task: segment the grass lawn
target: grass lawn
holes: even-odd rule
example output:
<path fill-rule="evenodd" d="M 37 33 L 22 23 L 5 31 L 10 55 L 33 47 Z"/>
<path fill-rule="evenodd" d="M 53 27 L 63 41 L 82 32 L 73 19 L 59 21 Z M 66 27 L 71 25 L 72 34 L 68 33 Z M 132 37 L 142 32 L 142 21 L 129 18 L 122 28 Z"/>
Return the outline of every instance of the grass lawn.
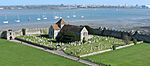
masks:
<path fill-rule="evenodd" d="M 150 48 L 150 44 L 145 43 L 143 44 L 136 45 L 122 49 L 117 50 L 104 53 L 100 54 L 87 57 L 84 57 L 90 59 L 97 62 L 98 63 L 110 64 L 112 66 L 149 66 L 150 64 L 150 50 L 149 52 Z"/>
<path fill-rule="evenodd" d="M 7 41 L 2 39 L 0 39 L 0 66 L 88 66 L 81 63 L 70 60 L 56 55 L 49 53 L 45 52 L 41 50 L 26 46 L 12 42 Z"/>

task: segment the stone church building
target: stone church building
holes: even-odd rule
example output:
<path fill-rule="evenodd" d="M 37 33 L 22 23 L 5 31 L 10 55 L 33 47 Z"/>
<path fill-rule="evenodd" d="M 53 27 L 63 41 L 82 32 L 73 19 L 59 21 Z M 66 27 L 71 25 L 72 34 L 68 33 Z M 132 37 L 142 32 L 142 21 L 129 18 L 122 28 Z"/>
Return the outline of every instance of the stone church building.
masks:
<path fill-rule="evenodd" d="M 79 41 L 88 40 L 88 31 L 85 27 L 81 26 L 70 25 L 65 23 L 64 19 L 60 19 L 57 23 L 53 24 L 49 29 L 49 37 L 52 38 L 53 38 L 60 41 L 65 41 L 68 42 L 66 41 L 70 42 L 75 41 Z"/>

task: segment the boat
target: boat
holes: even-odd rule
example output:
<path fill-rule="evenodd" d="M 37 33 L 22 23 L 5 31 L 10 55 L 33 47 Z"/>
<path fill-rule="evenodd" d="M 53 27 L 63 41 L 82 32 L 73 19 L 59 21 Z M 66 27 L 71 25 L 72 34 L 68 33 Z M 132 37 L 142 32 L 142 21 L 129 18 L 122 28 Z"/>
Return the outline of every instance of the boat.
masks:
<path fill-rule="evenodd" d="M 73 17 L 76 17 L 76 15 L 73 15 Z"/>
<path fill-rule="evenodd" d="M 37 21 L 40 21 L 42 19 L 40 18 L 41 16 L 40 14 L 37 18 Z"/>
<path fill-rule="evenodd" d="M 67 18 L 70 18 L 70 16 L 67 16 Z"/>
<path fill-rule="evenodd" d="M 8 19 L 7 21 L 7 16 L 5 14 L 5 20 L 2 22 L 6 24 L 7 23 L 9 23 Z"/>
<path fill-rule="evenodd" d="M 20 22 L 19 18 L 18 20 L 17 18 L 16 22 Z"/>
<path fill-rule="evenodd" d="M 19 22 L 20 22 L 20 19 L 18 15 L 17 14 L 17 19 L 14 21 Z"/>
<path fill-rule="evenodd" d="M 46 19 L 45 20 L 49 18 L 45 17 L 42 19 Z"/>
<path fill-rule="evenodd" d="M 61 19 L 63 17 L 58 17 Z"/>
<path fill-rule="evenodd" d="M 38 21 L 42 20 L 40 19 L 42 18 L 37 18 Z"/>
<path fill-rule="evenodd" d="M 2 22 L 6 24 L 7 23 L 10 23 L 6 20 Z"/>
<path fill-rule="evenodd" d="M 59 17 L 58 16 L 54 16 L 54 19 L 58 19 Z"/>
<path fill-rule="evenodd" d="M 42 15 L 42 17 L 44 20 L 49 19 L 44 15 Z"/>
<path fill-rule="evenodd" d="M 84 16 L 81 16 L 81 18 L 84 18 Z"/>

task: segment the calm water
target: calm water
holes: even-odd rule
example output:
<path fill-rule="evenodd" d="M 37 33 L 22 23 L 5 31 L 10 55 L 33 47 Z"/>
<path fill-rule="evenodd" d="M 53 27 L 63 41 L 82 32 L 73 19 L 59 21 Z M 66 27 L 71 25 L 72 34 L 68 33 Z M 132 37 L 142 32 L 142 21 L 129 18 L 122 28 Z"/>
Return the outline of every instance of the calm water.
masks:
<path fill-rule="evenodd" d="M 48 23 L 53 23 L 59 19 L 54 19 L 55 16 L 61 17 L 65 19 L 66 21 L 71 22 L 83 22 L 81 21 L 87 22 L 85 21 L 90 22 L 98 22 L 96 23 L 108 22 L 112 23 L 113 22 L 123 23 L 127 22 L 125 23 L 135 22 L 136 24 L 136 22 L 140 23 L 138 22 L 145 23 L 149 23 L 150 21 L 150 9 L 124 9 L 108 8 L 101 8 L 97 9 L 76 9 L 60 10 L 0 10 L 0 26 L 11 25 L 24 24 L 41 23 L 50 22 Z M 3 21 L 7 19 L 10 22 L 6 24 L 3 23 Z M 15 20 L 19 18 L 20 20 L 20 21 L 18 24 Z M 41 20 L 39 21 L 37 21 L 37 18 L 41 18 Z M 42 18 L 46 17 L 49 19 L 44 19 Z"/>

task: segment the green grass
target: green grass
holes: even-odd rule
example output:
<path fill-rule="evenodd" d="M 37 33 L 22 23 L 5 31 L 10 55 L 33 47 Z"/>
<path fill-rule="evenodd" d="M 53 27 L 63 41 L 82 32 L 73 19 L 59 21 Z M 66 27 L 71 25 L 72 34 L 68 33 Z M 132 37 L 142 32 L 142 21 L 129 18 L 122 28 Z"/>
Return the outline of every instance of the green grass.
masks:
<path fill-rule="evenodd" d="M 63 57 L 58 56 L 50 53 L 45 52 L 41 50 L 37 49 L 27 46 L 22 45 L 17 43 L 11 42 L 1 39 L 0 40 L 0 66 L 88 66 L 81 63 L 70 60 Z"/>
<path fill-rule="evenodd" d="M 149 66 L 150 64 L 150 44 L 145 43 L 143 44 L 136 45 L 122 49 L 117 50 L 104 53 L 100 54 L 87 57 L 84 57 L 89 59 L 95 61 L 98 63 L 110 64 L 112 66 Z"/>

